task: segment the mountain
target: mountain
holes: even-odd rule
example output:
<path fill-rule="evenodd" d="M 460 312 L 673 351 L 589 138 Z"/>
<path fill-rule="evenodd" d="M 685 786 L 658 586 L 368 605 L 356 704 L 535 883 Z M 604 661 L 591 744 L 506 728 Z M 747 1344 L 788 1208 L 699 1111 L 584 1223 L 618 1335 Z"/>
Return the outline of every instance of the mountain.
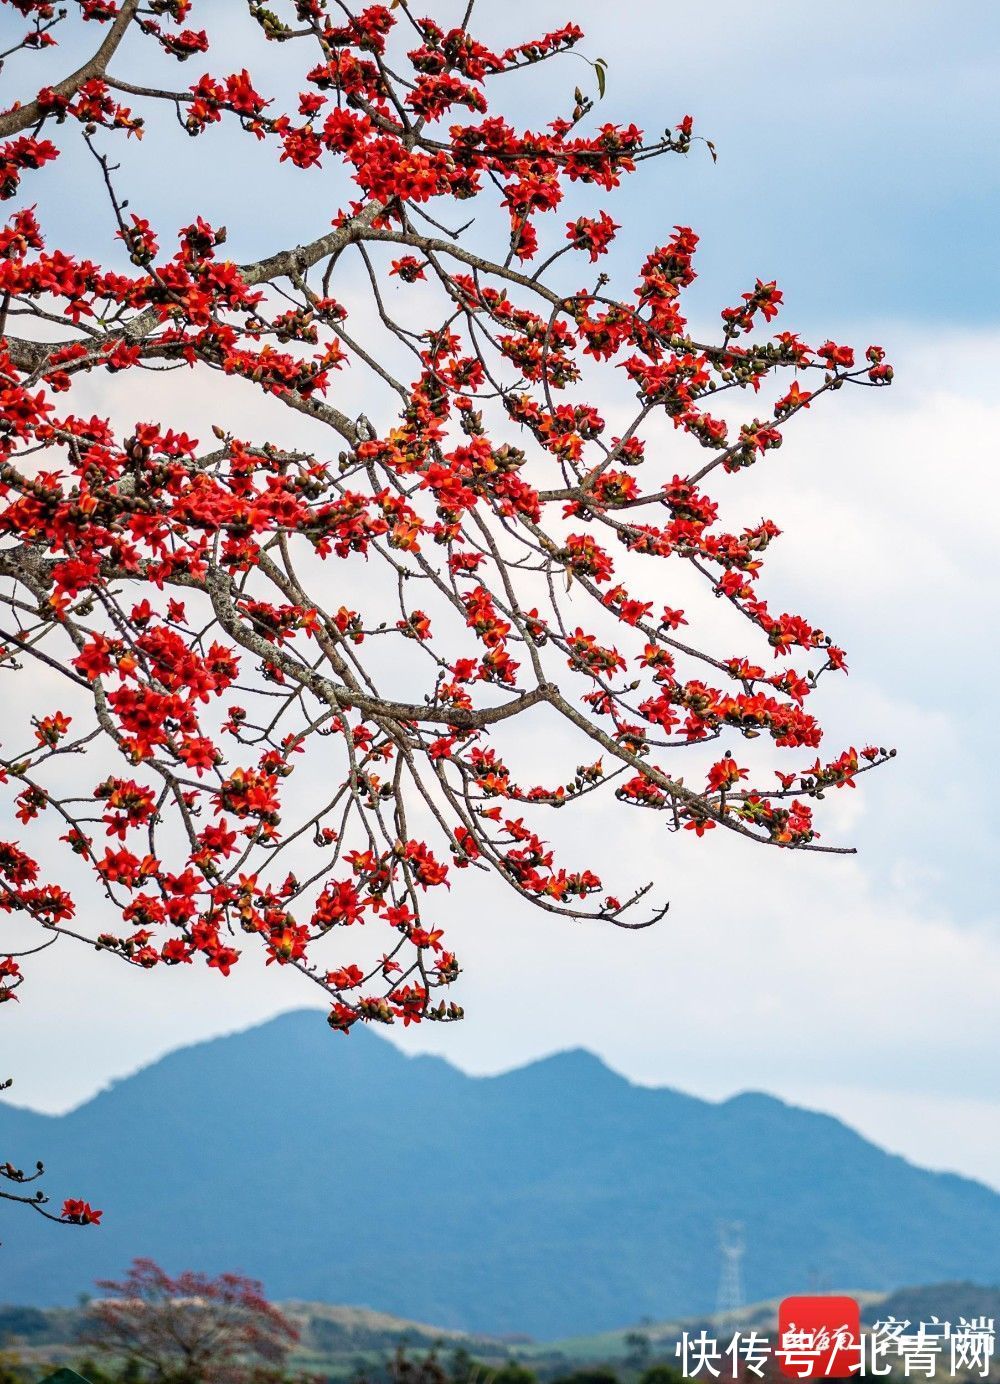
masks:
<path fill-rule="evenodd" d="M 805 1291 L 814 1280 L 880 1291 L 918 1282 L 1000 1281 L 1000 1195 L 966 1178 L 922 1170 L 879 1149 L 836 1120 L 755 1093 L 712 1104 L 674 1091 L 634 1086 L 583 1050 L 565 1052 L 499 1076 L 472 1079 L 436 1057 L 408 1057 L 369 1030 L 342 1039 L 313 1010 L 290 1013 L 245 1032 L 180 1049 L 58 1118 L 0 1105 L 0 1151 L 23 1166 L 43 1157 L 52 1192 L 84 1194 L 106 1214 L 100 1229 L 61 1229 L 17 1209 L 3 1216 L 0 1300 L 41 1305 L 70 1302 L 98 1278 L 116 1276 L 135 1255 L 151 1255 L 170 1269 L 239 1270 L 263 1279 L 271 1296 L 350 1303 L 440 1325 L 493 1334 L 526 1332 L 540 1338 L 587 1334 L 641 1319 L 689 1316 L 713 1308 L 719 1268 L 717 1223 L 736 1219 L 745 1225 L 747 1296 L 758 1299 Z"/>

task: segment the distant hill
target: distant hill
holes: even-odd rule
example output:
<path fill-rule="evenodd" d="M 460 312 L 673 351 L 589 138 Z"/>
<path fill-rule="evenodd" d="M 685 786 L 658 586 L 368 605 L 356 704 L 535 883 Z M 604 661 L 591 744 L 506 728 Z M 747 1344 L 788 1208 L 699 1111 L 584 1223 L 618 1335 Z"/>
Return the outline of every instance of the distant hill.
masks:
<path fill-rule="evenodd" d="M 406 1056 L 370 1030 L 340 1038 L 312 1011 L 291 1013 L 246 1032 L 181 1049 L 59 1118 L 0 1105 L 0 1147 L 17 1162 L 45 1158 L 51 1188 L 86 1195 L 106 1212 L 99 1230 L 61 1230 L 23 1212 L 3 1215 L 0 1299 L 43 1306 L 71 1302 L 97 1278 L 117 1275 L 135 1254 L 152 1255 L 170 1269 L 241 1270 L 263 1279 L 271 1296 L 366 1305 L 399 1316 L 487 1334 L 528 1333 L 541 1339 L 590 1334 L 642 1319 L 692 1316 L 712 1310 L 718 1274 L 717 1222 L 737 1219 L 745 1225 L 747 1293 L 758 1300 L 806 1290 L 819 1273 L 826 1283 L 885 1292 L 907 1282 L 1000 1281 L 1000 1195 L 966 1178 L 924 1171 L 879 1149 L 836 1120 L 751 1093 L 715 1105 L 666 1089 L 635 1087 L 585 1051 L 569 1051 L 495 1078 L 470 1078 L 439 1058 Z"/>
<path fill-rule="evenodd" d="M 749 1304 L 737 1313 L 659 1322 L 545 1343 L 532 1342 L 517 1336 L 493 1337 L 450 1330 L 361 1308 L 299 1301 L 278 1304 L 300 1330 L 294 1358 L 295 1367 L 339 1381 L 355 1380 L 360 1373 L 374 1380 L 386 1379 L 385 1363 L 402 1347 L 413 1359 L 431 1350 L 446 1361 L 459 1353 L 494 1371 L 513 1359 L 528 1367 L 543 1384 L 553 1384 L 578 1370 L 610 1367 L 626 1384 L 637 1381 L 643 1362 L 674 1362 L 676 1345 L 685 1330 L 692 1335 L 704 1329 L 710 1336 L 727 1341 L 735 1331 L 773 1333 L 777 1324 L 778 1300 Z M 86 1348 L 79 1345 L 88 1321 L 87 1307 L 83 1305 L 70 1308 L 0 1307 L 0 1354 L 12 1349 L 23 1363 L 41 1371 L 65 1364 L 79 1364 Z M 1000 1289 L 963 1282 L 903 1288 L 891 1294 L 851 1293 L 860 1300 L 863 1322 L 868 1324 L 891 1317 L 912 1322 L 984 1317 L 1000 1320 Z"/>
<path fill-rule="evenodd" d="M 512 1347 L 510 1342 L 446 1330 L 362 1309 L 318 1303 L 293 1301 L 280 1303 L 282 1311 L 293 1321 L 300 1334 L 293 1361 L 299 1369 L 322 1372 L 338 1379 L 354 1379 L 360 1366 L 380 1378 L 385 1372 L 370 1367 L 390 1359 L 399 1347 L 416 1356 L 433 1350 L 445 1355 L 457 1350 L 500 1364 L 509 1358 Z M 90 1321 L 86 1306 L 41 1308 L 0 1305 L 0 1356 L 12 1350 L 23 1364 L 36 1371 L 53 1369 L 61 1365 L 80 1365 L 88 1347 L 80 1345 Z"/>
<path fill-rule="evenodd" d="M 941 1283 L 898 1289 L 862 1310 L 862 1321 L 868 1323 L 891 1316 L 897 1320 L 908 1320 L 912 1322 L 929 1321 L 935 1316 L 940 1320 L 957 1324 L 963 1317 L 967 1320 L 977 1317 L 992 1318 L 1000 1324 L 1000 1285 L 986 1286 L 964 1281 L 955 1283 Z"/>
<path fill-rule="evenodd" d="M 531 1363 L 556 1361 L 574 1364 L 601 1362 L 617 1364 L 635 1355 L 637 1336 L 644 1340 L 652 1356 L 672 1361 L 682 1332 L 693 1336 L 703 1329 L 718 1340 L 728 1341 L 735 1332 L 757 1331 L 770 1336 L 776 1331 L 780 1298 L 775 1298 L 746 1305 L 739 1310 L 720 1314 L 706 1313 L 680 1320 L 649 1321 L 609 1331 L 520 1347 L 517 1353 Z M 982 1316 L 1000 1323 L 1000 1286 L 986 1286 L 964 1281 L 905 1287 L 887 1293 L 851 1289 L 841 1290 L 858 1301 L 864 1327 L 891 1318 L 916 1324 L 936 1319 L 954 1324 Z M 829 1289 L 815 1289 L 823 1294 Z"/>

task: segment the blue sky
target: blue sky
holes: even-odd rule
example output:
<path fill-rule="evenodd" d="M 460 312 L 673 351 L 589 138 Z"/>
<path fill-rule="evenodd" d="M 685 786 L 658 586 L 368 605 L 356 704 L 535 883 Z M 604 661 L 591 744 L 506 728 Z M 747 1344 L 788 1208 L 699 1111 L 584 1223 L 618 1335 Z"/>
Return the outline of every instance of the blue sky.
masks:
<path fill-rule="evenodd" d="M 599 115 L 661 130 L 690 112 L 719 151 L 651 164 L 609 206 L 622 225 L 616 262 L 633 264 L 678 221 L 702 234 L 694 313 L 709 318 L 760 277 L 779 279 L 788 307 L 781 324 L 813 336 L 884 344 L 900 371 L 891 392 L 844 394 L 802 422 L 767 473 L 740 479 L 742 504 L 772 516 L 786 532 L 770 563 L 769 589 L 831 629 L 849 650 L 852 673 L 828 708 L 832 744 L 880 740 L 900 747 L 897 763 L 832 804 L 836 832 L 864 847 L 857 860 L 829 862 L 725 846 L 713 857 L 629 823 L 585 820 L 580 830 L 599 852 L 655 859 L 667 879 L 674 910 L 656 936 L 573 930 L 526 915 L 500 895 L 452 911 L 468 972 L 460 987 L 471 1016 L 462 1027 L 406 1034 L 407 1047 L 434 1049 L 472 1071 L 491 1071 L 563 1046 L 586 1044 L 632 1078 L 719 1097 L 753 1086 L 835 1113 L 914 1160 L 971 1172 L 1000 1187 L 1000 1090 L 996 1063 L 1000 936 L 994 890 L 996 832 L 986 799 L 987 767 L 996 760 L 996 596 L 989 570 L 999 531 L 996 430 L 1000 427 L 1000 257 L 997 253 L 1000 10 L 988 3 L 813 6 L 774 0 L 767 5 L 643 3 L 481 3 L 487 33 L 509 43 L 576 17 L 587 29 L 586 52 L 608 59 L 608 94 Z M 23 1103 L 58 1109 L 183 1040 L 242 1025 L 305 999 L 286 976 L 198 977 L 184 997 L 169 977 L 118 975 L 66 954 L 6 1020 L 4 1054 Z M 237 218 L 248 166 L 229 159 L 194 179 L 183 215 L 229 216 L 232 252 L 239 259 L 315 233 L 330 215 L 300 198 L 301 176 L 286 168 L 276 177 L 267 157 L 273 195 L 253 208 L 252 225 Z M 123 165 L 137 211 L 179 206 L 172 160 L 187 152 L 183 135 L 129 150 Z M 92 170 L 59 170 L 60 217 L 92 188 Z M 529 118 L 538 111 L 538 74 L 511 82 L 509 100 Z M 593 79 L 578 60 L 541 77 L 559 91 Z M 538 978 L 522 994 L 516 958 L 528 946 L 539 957 Z M 103 241 L 104 209 L 93 204 L 78 233 Z M 70 1048 L 52 1023 L 58 1011 L 75 1037 Z M 123 54 L 118 71 L 141 81 Z M 458 8 L 427 0 L 446 19 Z"/>
<path fill-rule="evenodd" d="M 949 11 L 935 3 L 842 6 L 824 9 L 773 0 L 767 6 L 639 4 L 612 20 L 609 7 L 588 5 L 591 43 L 610 63 L 609 105 L 622 113 L 639 105 L 668 119 L 681 107 L 695 114 L 699 128 L 718 144 L 720 164 L 693 157 L 682 171 L 660 169 L 663 198 L 643 198 L 637 225 L 654 235 L 661 210 L 682 217 L 705 233 L 702 269 L 712 289 L 725 289 L 735 275 L 780 276 L 793 311 L 808 327 L 851 312 L 858 321 L 990 325 L 998 304 L 998 266 L 994 246 L 1000 172 L 995 154 L 1000 100 L 995 73 L 1000 17 L 995 7 L 980 2 Z"/>

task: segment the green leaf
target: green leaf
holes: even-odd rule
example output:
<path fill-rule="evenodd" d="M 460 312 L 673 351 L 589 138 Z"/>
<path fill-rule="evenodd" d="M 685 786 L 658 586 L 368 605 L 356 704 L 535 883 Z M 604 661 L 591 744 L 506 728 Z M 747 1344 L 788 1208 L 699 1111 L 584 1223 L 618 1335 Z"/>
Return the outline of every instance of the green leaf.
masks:
<path fill-rule="evenodd" d="M 602 58 L 598 58 L 593 64 L 597 78 L 600 99 L 604 98 L 606 91 L 606 76 L 607 62 Z"/>

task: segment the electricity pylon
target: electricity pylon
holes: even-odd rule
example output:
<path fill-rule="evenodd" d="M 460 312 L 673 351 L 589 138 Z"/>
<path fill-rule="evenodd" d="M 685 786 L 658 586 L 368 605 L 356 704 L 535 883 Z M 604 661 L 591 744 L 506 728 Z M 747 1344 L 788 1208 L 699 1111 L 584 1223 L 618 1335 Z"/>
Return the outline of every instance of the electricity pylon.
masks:
<path fill-rule="evenodd" d="M 716 1305 L 716 1315 L 738 1313 L 745 1305 L 741 1264 L 745 1251 L 745 1238 L 742 1224 L 735 1222 L 724 1222 L 719 1224 L 719 1244 L 722 1258 Z"/>

